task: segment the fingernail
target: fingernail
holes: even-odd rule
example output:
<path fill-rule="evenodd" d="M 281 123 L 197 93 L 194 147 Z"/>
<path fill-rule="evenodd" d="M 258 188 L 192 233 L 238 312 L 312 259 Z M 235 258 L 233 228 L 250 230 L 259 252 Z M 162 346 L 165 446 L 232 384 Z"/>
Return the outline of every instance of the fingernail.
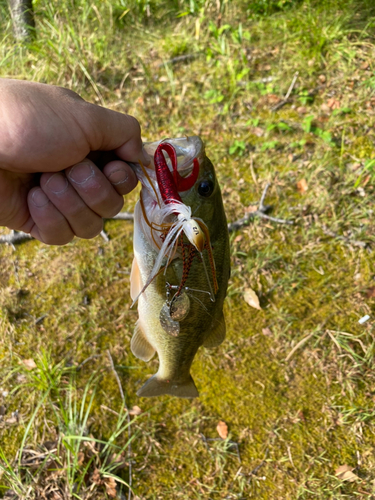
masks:
<path fill-rule="evenodd" d="M 89 164 L 85 163 L 82 163 L 75 165 L 70 171 L 68 175 L 69 179 L 75 183 L 81 185 L 88 181 L 90 178 L 94 177 L 95 173 L 94 168 Z"/>
<path fill-rule="evenodd" d="M 147 152 L 144 146 L 142 147 L 142 151 L 143 157 L 141 159 L 144 165 L 147 166 L 151 163 L 152 158 L 151 157 Z"/>
<path fill-rule="evenodd" d="M 35 206 L 40 208 L 48 204 L 49 200 L 45 193 L 40 189 L 36 189 L 32 194 L 32 198 L 31 196 L 32 201 Z"/>
<path fill-rule="evenodd" d="M 127 172 L 122 169 L 120 169 L 113 171 L 108 177 L 109 181 L 110 179 L 111 184 L 116 185 L 124 183 L 129 180 L 129 177 Z"/>
<path fill-rule="evenodd" d="M 49 190 L 55 194 L 60 194 L 66 191 L 69 185 L 69 184 L 64 174 L 58 173 L 53 174 L 48 180 L 46 184 L 46 186 Z"/>

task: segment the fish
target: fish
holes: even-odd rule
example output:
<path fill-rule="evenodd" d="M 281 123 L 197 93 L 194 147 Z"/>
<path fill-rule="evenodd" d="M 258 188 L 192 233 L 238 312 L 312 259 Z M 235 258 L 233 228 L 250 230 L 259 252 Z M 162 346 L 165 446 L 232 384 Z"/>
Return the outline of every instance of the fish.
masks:
<path fill-rule="evenodd" d="M 147 168 L 140 163 L 131 165 L 142 185 L 140 196 L 134 211 L 134 235 L 133 240 L 134 256 L 130 278 L 130 292 L 133 304 L 138 303 L 138 316 L 131 342 L 131 350 L 136 357 L 147 362 L 157 353 L 159 358 L 159 367 L 157 373 L 147 380 L 137 393 L 138 397 L 152 397 L 166 394 L 182 398 L 193 398 L 200 396 L 190 373 L 191 365 L 199 347 L 212 348 L 219 346 L 225 340 L 226 328 L 223 307 L 230 275 L 230 257 L 228 228 L 220 189 L 212 162 L 206 157 L 204 144 L 198 136 L 162 140 L 144 144 L 145 150 L 153 159 Z"/>

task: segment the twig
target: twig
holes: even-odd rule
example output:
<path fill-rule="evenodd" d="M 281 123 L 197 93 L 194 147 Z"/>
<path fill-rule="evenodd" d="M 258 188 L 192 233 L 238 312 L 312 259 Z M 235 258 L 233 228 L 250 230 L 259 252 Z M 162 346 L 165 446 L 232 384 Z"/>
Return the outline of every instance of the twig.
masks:
<path fill-rule="evenodd" d="M 132 456 L 131 439 L 132 435 L 131 430 L 131 419 L 128 407 L 127 406 L 122 386 L 121 381 L 117 372 L 114 365 L 113 359 L 109 350 L 107 350 L 107 354 L 110 362 L 111 368 L 114 374 L 117 381 L 122 401 L 124 407 L 127 413 L 128 429 L 128 442 L 129 440 L 128 449 L 129 475 L 129 487 L 128 500 L 131 500 L 132 492 L 132 465 L 131 454 Z"/>
<path fill-rule="evenodd" d="M 21 243 L 28 240 L 32 240 L 33 238 L 30 234 L 26 233 L 19 231 L 21 232 L 12 231 L 10 234 L 6 235 L 0 236 L 0 244 L 8 244 L 12 245 L 16 244 Z"/>
<path fill-rule="evenodd" d="M 110 240 L 107 234 L 103 229 L 100 234 L 100 235 L 107 244 Z"/>
<path fill-rule="evenodd" d="M 316 331 L 314 331 L 312 332 L 301 340 L 302 341 L 298 342 L 290 352 L 286 358 L 285 361 L 289 361 L 289 360 L 298 349 L 302 346 L 314 335 L 315 335 Z"/>
<path fill-rule="evenodd" d="M 48 315 L 47 313 L 46 313 L 42 315 L 35 320 L 34 324 L 36 325 L 42 322 Z"/>
<path fill-rule="evenodd" d="M 106 220 L 134 220 L 134 215 L 133 213 L 125 212 L 120 212 L 120 213 L 109 219 Z"/>
<path fill-rule="evenodd" d="M 277 223 L 293 225 L 295 221 L 281 219 L 270 216 L 265 213 L 269 210 L 270 206 L 264 204 L 265 197 L 270 186 L 270 183 L 267 183 L 263 191 L 257 210 L 250 212 L 244 217 L 234 222 L 228 224 L 228 231 L 231 232 L 235 231 L 249 224 L 251 219 L 257 216 Z"/>
<path fill-rule="evenodd" d="M 259 203 L 259 207 L 258 210 L 263 213 L 265 213 L 268 208 L 264 205 L 264 201 L 267 194 L 268 190 L 270 186 L 270 183 L 267 183 L 264 189 Z"/>
<path fill-rule="evenodd" d="M 289 98 L 292 92 L 298 78 L 299 72 L 297 71 L 294 75 L 293 79 L 289 88 L 283 100 L 279 102 L 274 106 L 271 109 L 272 112 L 276 111 L 280 109 L 285 105 L 290 102 Z"/>
<path fill-rule="evenodd" d="M 76 370 L 78 370 L 82 369 L 83 366 L 92 360 L 96 359 L 101 356 L 99 355 L 95 354 L 90 356 L 84 360 L 78 365 L 77 364 Z"/>
<path fill-rule="evenodd" d="M 357 247 L 366 248 L 369 246 L 369 243 L 357 240 L 351 240 L 350 238 L 343 236 L 341 236 L 323 226 L 322 230 L 323 230 L 324 234 L 333 238 L 340 240 Z"/>
<path fill-rule="evenodd" d="M 163 62 L 157 65 L 159 66 L 156 67 L 160 68 L 166 65 L 167 64 L 174 64 L 194 59 L 198 57 L 199 57 L 200 54 L 198 53 L 194 53 L 192 54 L 186 54 L 178 56 L 175 57 Z"/>
<path fill-rule="evenodd" d="M 257 185 L 258 183 L 255 172 L 254 167 L 253 156 L 251 153 L 250 158 L 250 170 L 252 178 L 255 184 Z"/>

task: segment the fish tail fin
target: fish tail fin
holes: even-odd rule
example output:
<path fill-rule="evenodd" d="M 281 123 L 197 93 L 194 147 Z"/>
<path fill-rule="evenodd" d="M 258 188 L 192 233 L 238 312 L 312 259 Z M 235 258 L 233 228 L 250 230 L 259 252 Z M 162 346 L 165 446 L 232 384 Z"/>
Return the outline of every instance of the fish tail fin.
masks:
<path fill-rule="evenodd" d="M 148 380 L 137 392 L 137 396 L 142 397 L 149 397 L 165 395 L 165 394 L 183 398 L 194 398 L 200 396 L 194 382 L 190 374 L 182 381 L 178 381 L 163 379 L 156 374 Z"/>

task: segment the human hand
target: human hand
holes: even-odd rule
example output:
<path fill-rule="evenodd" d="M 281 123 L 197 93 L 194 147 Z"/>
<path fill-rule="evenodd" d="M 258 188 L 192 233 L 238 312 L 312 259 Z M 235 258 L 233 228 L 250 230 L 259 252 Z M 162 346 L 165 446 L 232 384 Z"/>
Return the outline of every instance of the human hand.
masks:
<path fill-rule="evenodd" d="M 102 231 L 103 218 L 115 216 L 123 206 L 123 196 L 135 188 L 138 180 L 126 161 L 149 163 L 148 155 L 143 151 L 139 124 L 135 118 L 86 102 L 75 93 L 67 89 L 30 82 L 0 79 L 0 225 L 29 233 L 35 238 L 45 243 L 60 245 L 68 243 L 75 235 L 84 238 L 94 237 Z"/>

